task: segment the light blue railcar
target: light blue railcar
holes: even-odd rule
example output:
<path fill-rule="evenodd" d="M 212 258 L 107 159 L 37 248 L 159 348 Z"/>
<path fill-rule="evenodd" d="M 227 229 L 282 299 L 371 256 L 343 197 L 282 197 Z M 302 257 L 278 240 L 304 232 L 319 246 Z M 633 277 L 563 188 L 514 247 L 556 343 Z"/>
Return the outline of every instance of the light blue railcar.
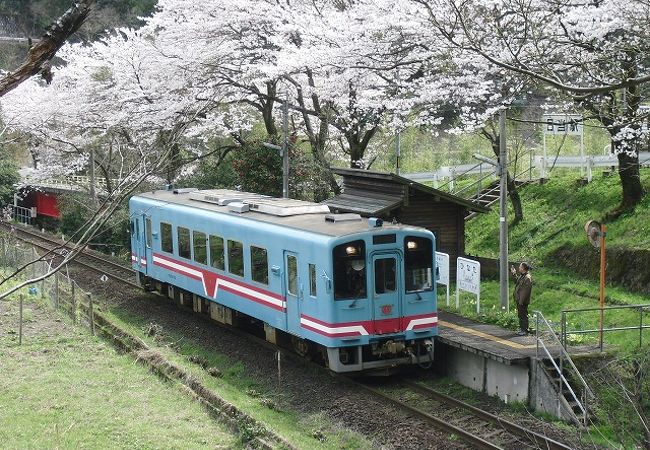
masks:
<path fill-rule="evenodd" d="M 330 214 L 325 205 L 227 190 L 161 190 L 135 196 L 130 199 L 132 262 L 141 285 L 177 296 L 192 297 L 195 304 L 208 305 L 212 318 L 232 324 L 234 318 L 245 315 L 262 323 L 269 341 L 290 340 L 299 353 L 320 352 L 332 370 L 338 372 L 356 372 L 416 363 L 425 364 L 433 359 L 433 338 L 437 333 L 435 238 L 427 229 L 400 225 L 383 225 L 377 220 L 366 220 L 351 214 Z"/>

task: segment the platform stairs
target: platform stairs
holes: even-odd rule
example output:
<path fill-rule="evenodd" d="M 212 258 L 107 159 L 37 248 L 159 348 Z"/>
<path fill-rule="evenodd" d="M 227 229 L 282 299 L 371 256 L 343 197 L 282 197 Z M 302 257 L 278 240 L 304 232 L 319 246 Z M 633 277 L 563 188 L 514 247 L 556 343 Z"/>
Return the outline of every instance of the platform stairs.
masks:
<path fill-rule="evenodd" d="M 589 419 L 589 409 L 595 398 L 593 392 L 575 365 L 571 357 L 562 344 L 558 336 L 559 334 L 541 312 L 535 312 L 537 325 L 536 330 L 536 360 L 539 377 L 544 377 L 546 382 L 550 384 L 555 393 L 555 403 L 553 412 L 558 416 L 569 420 L 580 426 L 587 426 Z"/>
<path fill-rule="evenodd" d="M 487 180 L 492 175 L 487 175 L 480 178 L 473 183 L 458 191 L 456 194 L 482 206 L 489 207 L 499 201 L 500 193 L 500 184 L 498 180 Z M 515 185 L 519 187 L 538 181 L 521 177 L 529 172 L 529 168 L 515 175 Z M 475 217 L 479 213 L 473 212 L 469 212 L 465 218 L 466 221 Z"/>

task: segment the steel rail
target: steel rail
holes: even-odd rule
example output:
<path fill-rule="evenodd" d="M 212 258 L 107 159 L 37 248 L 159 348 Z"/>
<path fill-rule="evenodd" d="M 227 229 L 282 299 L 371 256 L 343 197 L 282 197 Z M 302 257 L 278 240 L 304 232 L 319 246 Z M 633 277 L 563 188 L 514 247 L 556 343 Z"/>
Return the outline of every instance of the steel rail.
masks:
<path fill-rule="evenodd" d="M 401 383 L 417 391 L 433 398 L 438 401 L 460 408 L 483 420 L 493 423 L 500 426 L 505 430 L 510 433 L 528 440 L 538 448 L 562 450 L 571 450 L 571 447 L 541 434 L 530 430 L 519 425 L 499 417 L 493 414 L 442 393 L 422 384 L 402 379 Z"/>
<path fill-rule="evenodd" d="M 85 250 L 69 263 L 79 265 L 108 277 L 136 288 L 140 289 L 141 287 L 138 283 L 96 266 L 84 261 L 79 258 L 87 257 L 103 264 L 107 264 L 122 271 L 132 274 L 136 272 L 131 268 L 89 253 Z M 43 244 L 19 235 L 18 233 L 14 234 L 15 238 L 34 246 L 47 251 L 51 251 L 60 248 L 66 249 L 66 245 L 39 233 L 30 232 L 19 227 L 15 227 L 16 231 L 36 238 L 50 244 L 50 246 Z M 64 257 L 54 252 L 52 257 Z M 7 223 L 3 222 L 0 225 L 7 227 Z"/>
<path fill-rule="evenodd" d="M 502 447 L 487 441 L 480 437 L 445 421 L 430 414 L 418 408 L 412 406 L 378 390 L 362 383 L 347 378 L 347 381 L 354 384 L 361 389 L 371 393 L 375 396 L 380 397 L 383 401 L 406 411 L 414 415 L 442 431 L 456 435 L 461 439 L 469 444 L 474 448 L 487 449 L 491 450 L 502 449 Z"/>

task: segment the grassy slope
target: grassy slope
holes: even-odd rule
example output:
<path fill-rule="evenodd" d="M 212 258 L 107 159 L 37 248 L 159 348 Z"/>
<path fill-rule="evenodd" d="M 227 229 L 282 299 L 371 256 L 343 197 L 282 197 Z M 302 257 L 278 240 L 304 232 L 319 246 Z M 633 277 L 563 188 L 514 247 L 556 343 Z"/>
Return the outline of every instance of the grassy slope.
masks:
<path fill-rule="evenodd" d="M 14 328 L 17 322 L 17 303 L 15 299 L 0 303 L 4 322 L 4 332 L 0 334 L 0 390 L 3 394 L 0 404 L 0 440 L 3 448 L 111 448 L 146 449 L 183 448 L 189 449 L 210 448 L 240 448 L 239 440 L 214 421 L 200 405 L 182 393 L 176 386 L 162 381 L 142 366 L 134 363 L 132 358 L 118 354 L 104 342 L 89 335 L 87 331 L 61 321 L 48 307 L 34 303 L 27 305 L 25 317 L 27 321 L 26 337 L 22 346 L 18 347 Z"/>
<path fill-rule="evenodd" d="M 521 190 L 525 218 L 522 223 L 509 230 L 510 257 L 515 260 L 520 259 L 531 261 L 535 267 L 533 274 L 535 282 L 530 310 L 539 310 L 554 321 L 559 320 L 561 309 L 596 307 L 598 295 L 598 280 L 583 279 L 553 265 L 548 256 L 557 248 L 566 243 L 588 247 L 583 226 L 588 219 L 599 219 L 618 204 L 620 197 L 618 177 L 601 178 L 596 171 L 593 183 L 579 188 L 575 182 L 577 172 L 567 175 L 556 175 L 543 185 L 530 185 Z M 608 224 L 608 242 L 619 247 L 650 249 L 650 197 L 646 197 L 636 210 Z M 467 253 L 491 257 L 498 257 L 498 207 L 491 212 L 472 220 L 467 225 Z M 517 325 L 516 314 L 499 315 L 498 286 L 497 281 L 484 281 L 481 298 L 483 319 L 513 328 Z M 627 292 L 624 287 L 607 287 L 608 303 L 649 303 L 646 296 Z M 569 317 L 570 329 L 584 329 L 592 327 L 597 323 L 597 313 Z M 638 344 L 638 334 L 634 337 L 629 333 L 613 333 L 607 337 L 609 342 L 631 347 Z M 616 313 L 608 316 L 607 323 L 638 323 L 638 314 Z M 475 306 L 470 296 L 463 296 L 462 309 L 464 314 L 475 315 Z M 644 169 L 641 176 L 646 187 L 650 187 L 650 170 Z"/>
<path fill-rule="evenodd" d="M 619 203 L 621 194 L 618 176 L 601 178 L 596 171 L 593 182 L 583 187 L 578 187 L 576 183 L 577 171 L 570 174 L 554 176 L 547 183 L 527 186 L 521 189 L 522 202 L 524 206 L 524 221 L 509 231 L 509 249 L 511 257 L 530 260 L 534 263 L 541 263 L 550 252 L 565 242 L 588 246 L 583 226 L 590 219 L 600 220 L 606 212 L 612 210 Z M 643 202 L 631 213 L 627 214 L 608 224 L 608 244 L 622 247 L 650 249 L 650 196 L 646 196 Z M 494 205 L 492 213 L 482 215 L 467 224 L 467 251 L 472 254 L 498 257 L 498 205 Z M 642 180 L 646 188 L 650 190 L 650 169 L 642 169 Z M 512 218 L 512 209 L 508 212 Z"/>
<path fill-rule="evenodd" d="M 299 448 L 320 449 L 368 449 L 373 445 L 363 436 L 332 422 L 332 419 L 320 413 L 298 413 L 285 406 L 281 394 L 269 392 L 255 380 L 242 364 L 220 353 L 218 349 L 206 348 L 202 342 L 197 342 L 173 330 L 163 330 L 153 338 L 144 333 L 150 323 L 145 317 L 133 315 L 116 307 L 105 313 L 119 326 L 142 339 L 153 349 L 162 353 L 167 359 L 184 368 L 222 398 L 234 404 L 243 411 L 267 425 Z M 199 356 L 206 359 L 209 366 L 219 368 L 223 375 L 217 378 L 211 377 L 198 365 L 187 360 L 188 356 Z M 313 377 L 326 376 L 318 371 Z"/>

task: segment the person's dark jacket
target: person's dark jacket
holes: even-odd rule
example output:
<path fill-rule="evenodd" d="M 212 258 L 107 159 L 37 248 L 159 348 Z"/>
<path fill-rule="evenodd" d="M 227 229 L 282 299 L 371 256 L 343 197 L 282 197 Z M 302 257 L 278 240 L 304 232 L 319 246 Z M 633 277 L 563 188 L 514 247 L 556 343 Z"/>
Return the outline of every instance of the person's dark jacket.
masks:
<path fill-rule="evenodd" d="M 518 304 L 523 305 L 528 305 L 530 302 L 531 293 L 532 289 L 532 279 L 529 272 L 522 274 L 518 274 L 514 292 L 514 299 Z"/>

